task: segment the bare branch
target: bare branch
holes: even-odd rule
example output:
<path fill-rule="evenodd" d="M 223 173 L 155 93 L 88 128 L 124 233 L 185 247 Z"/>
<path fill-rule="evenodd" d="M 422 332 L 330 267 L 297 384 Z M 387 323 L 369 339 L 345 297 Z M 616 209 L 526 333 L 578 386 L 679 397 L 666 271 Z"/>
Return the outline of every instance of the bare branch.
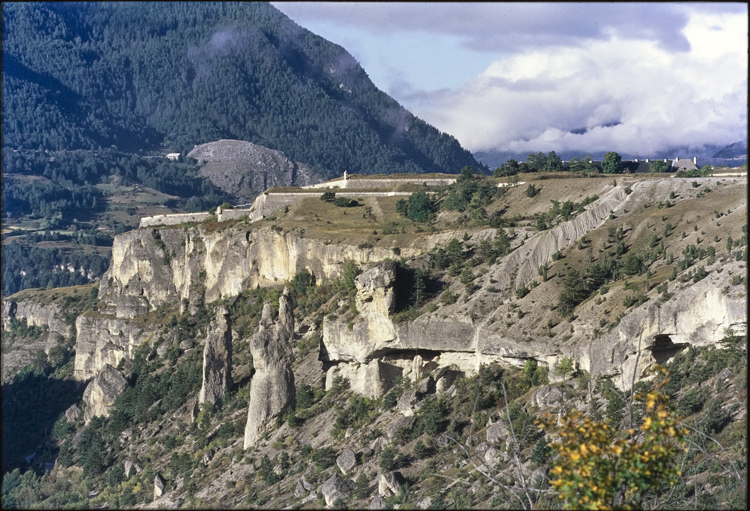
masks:
<path fill-rule="evenodd" d="M 525 480 L 518 455 L 519 451 L 519 444 L 515 434 L 509 410 L 509 402 L 508 402 L 506 389 L 504 379 L 501 379 L 501 383 L 503 390 L 504 398 L 506 405 L 506 414 L 514 444 L 513 453 L 513 460 L 518 473 L 519 481 L 529 503 L 529 509 L 533 508 L 533 502 L 529 493 Z"/>
<path fill-rule="evenodd" d="M 686 442 L 695 448 L 706 456 L 713 459 L 722 466 L 722 463 L 714 455 L 708 452 L 704 449 L 698 444 L 694 442 L 687 438 Z M 711 440 L 719 446 L 722 451 L 726 453 L 726 451 L 721 444 L 711 437 L 689 426 L 685 425 L 686 428 L 702 435 Z M 730 460 L 728 465 L 731 469 L 732 474 L 741 484 L 742 479 L 733 462 Z"/>

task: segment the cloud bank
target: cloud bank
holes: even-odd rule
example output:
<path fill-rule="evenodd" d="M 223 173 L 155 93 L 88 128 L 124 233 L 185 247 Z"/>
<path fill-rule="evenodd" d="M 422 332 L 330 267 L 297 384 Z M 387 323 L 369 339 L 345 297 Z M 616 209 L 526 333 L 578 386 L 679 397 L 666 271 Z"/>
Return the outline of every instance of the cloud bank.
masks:
<path fill-rule="evenodd" d="M 636 3 L 552 4 L 316 4 L 284 4 L 283 10 L 304 25 L 303 19 L 327 20 L 387 39 L 391 34 L 458 38 L 463 48 L 485 55 L 490 63 L 484 71 L 457 86 L 421 90 L 405 80 L 396 70 L 388 92 L 423 119 L 454 136 L 469 150 L 598 152 L 612 150 L 624 153 L 649 155 L 669 147 L 727 144 L 747 137 L 748 14 L 747 4 L 640 4 Z M 440 65 L 452 66 L 449 60 Z"/>

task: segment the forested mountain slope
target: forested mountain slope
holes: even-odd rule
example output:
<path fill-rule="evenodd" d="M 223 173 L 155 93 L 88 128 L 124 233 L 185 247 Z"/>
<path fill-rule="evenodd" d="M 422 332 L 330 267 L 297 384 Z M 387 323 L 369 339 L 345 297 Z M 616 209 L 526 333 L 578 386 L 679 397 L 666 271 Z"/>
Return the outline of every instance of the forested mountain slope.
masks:
<path fill-rule="evenodd" d="M 359 173 L 414 172 L 453 172 L 477 161 L 453 139 L 420 120 L 374 86 L 358 63 L 342 48 L 302 28 L 267 3 L 6 3 L 3 7 L 3 145 L 14 148 L 73 149 L 116 146 L 125 152 L 161 146 L 184 153 L 198 144 L 224 139 L 247 140 L 285 153 L 290 159 L 310 165 L 315 171 L 329 177 L 347 170 Z"/>

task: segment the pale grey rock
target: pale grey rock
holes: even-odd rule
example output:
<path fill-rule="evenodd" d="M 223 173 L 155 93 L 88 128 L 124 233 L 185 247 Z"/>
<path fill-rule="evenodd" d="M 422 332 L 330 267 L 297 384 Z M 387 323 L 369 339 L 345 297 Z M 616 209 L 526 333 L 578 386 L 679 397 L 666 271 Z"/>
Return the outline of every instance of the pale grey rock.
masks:
<path fill-rule="evenodd" d="M 303 486 L 301 481 L 298 481 L 296 486 L 295 488 L 294 495 L 297 499 L 301 497 L 307 493 L 307 490 Z"/>
<path fill-rule="evenodd" d="M 130 459 L 126 459 L 123 464 L 124 471 L 126 478 L 130 477 L 132 475 L 140 473 L 142 469 L 141 468 L 137 461 Z"/>
<path fill-rule="evenodd" d="M 366 447 L 361 450 L 361 455 L 366 458 L 371 456 L 373 454 L 373 450 L 368 447 Z"/>
<path fill-rule="evenodd" d="M 438 436 L 435 441 L 436 445 L 441 448 L 454 444 L 455 439 L 455 435 L 449 431 L 445 431 Z"/>
<path fill-rule="evenodd" d="M 60 338 L 65 338 L 69 335 L 70 327 L 64 320 L 66 312 L 59 303 L 42 303 L 30 298 L 18 300 L 2 300 L 2 319 L 3 329 L 8 330 L 11 319 L 25 319 L 28 326 L 47 327 L 48 331 L 45 341 L 44 351 L 48 354 L 51 348 L 58 344 Z"/>
<path fill-rule="evenodd" d="M 378 481 L 378 494 L 382 497 L 387 497 L 398 493 L 405 482 L 403 475 L 397 471 L 392 471 L 381 475 Z"/>
<path fill-rule="evenodd" d="M 380 436 L 372 441 L 369 446 L 369 447 L 373 452 L 377 452 L 381 450 L 385 447 L 387 446 L 387 441 L 384 437 Z"/>
<path fill-rule="evenodd" d="M 532 395 L 532 403 L 540 408 L 545 408 L 558 407 L 562 405 L 567 394 L 566 386 L 569 387 L 573 385 L 572 383 L 561 383 L 563 384 L 545 385 L 540 386 Z"/>
<path fill-rule="evenodd" d="M 395 307 L 394 285 L 396 280 L 396 270 L 395 263 L 390 261 L 380 263 L 365 270 L 354 279 L 357 290 L 355 297 L 355 303 L 362 321 L 357 321 L 351 329 L 343 322 L 324 320 L 323 327 L 323 335 L 324 355 L 327 361 L 356 361 L 363 363 L 376 351 L 386 346 L 396 338 L 395 328 L 389 317 Z"/>
<path fill-rule="evenodd" d="M 480 480 L 476 480 L 469 489 L 472 493 L 476 493 L 481 487 L 481 482 Z"/>
<path fill-rule="evenodd" d="M 716 379 L 720 381 L 728 379 L 732 377 L 732 371 L 728 368 L 723 368 L 718 374 Z"/>
<path fill-rule="evenodd" d="M 115 368 L 108 364 L 106 364 L 97 375 L 87 386 L 83 395 L 83 401 L 86 405 L 84 416 L 85 423 L 88 424 L 94 416 L 100 416 L 107 417 L 116 399 L 128 385 L 127 380 Z"/>
<path fill-rule="evenodd" d="M 410 416 L 398 416 L 389 423 L 386 433 L 389 440 L 392 440 L 399 430 L 404 429 L 410 429 L 413 425 L 416 419 L 413 415 Z"/>
<path fill-rule="evenodd" d="M 211 448 L 206 451 L 203 456 L 201 460 L 201 461 L 204 466 L 208 466 L 215 455 L 217 451 L 213 448 Z"/>
<path fill-rule="evenodd" d="M 405 415 L 413 415 L 417 407 L 419 399 L 417 395 L 417 391 L 413 389 L 405 392 L 400 396 L 397 402 L 397 409 Z"/>
<path fill-rule="evenodd" d="M 378 359 L 374 359 L 367 363 L 353 362 L 343 362 L 329 368 L 326 374 L 326 390 L 330 390 L 336 377 L 339 376 L 348 380 L 352 391 L 369 398 L 378 398 L 385 394 L 392 386 L 394 381 L 401 375 L 401 369 Z"/>
<path fill-rule="evenodd" d="M 294 375 L 291 369 L 292 349 L 291 341 L 294 330 L 294 318 L 288 288 L 286 288 L 279 300 L 279 320 L 274 324 L 271 318 L 271 305 L 267 302 L 264 306 L 257 333 L 250 339 L 250 348 L 256 372 L 251 380 L 248 416 L 244 438 L 244 448 L 253 447 L 272 420 L 283 414 L 288 407 L 294 404 L 295 394 Z"/>
<path fill-rule="evenodd" d="M 154 499 L 161 497 L 163 495 L 166 484 L 166 482 L 161 475 L 157 473 L 154 479 Z"/>
<path fill-rule="evenodd" d="M 75 404 L 72 404 L 65 412 L 65 417 L 67 422 L 73 423 L 79 418 L 81 413 L 81 409 Z"/>
<path fill-rule="evenodd" d="M 194 346 L 193 340 L 188 338 L 181 340 L 179 346 L 183 351 L 186 351 L 190 349 Z"/>
<path fill-rule="evenodd" d="M 198 399 L 200 404 L 207 402 L 213 404 L 220 405 L 225 394 L 231 389 L 233 384 L 232 375 L 232 338 L 231 321 L 228 310 L 224 307 L 220 307 L 217 311 L 214 320 L 208 325 L 204 350 L 203 365 L 203 382 Z"/>
<path fill-rule="evenodd" d="M 247 141 L 223 139 L 198 145 L 188 153 L 188 157 L 196 159 L 200 167 L 199 174 L 209 179 L 215 186 L 232 195 L 240 202 L 248 202 L 269 187 L 276 186 L 300 186 L 322 182 L 323 178 L 307 165 L 293 161 L 279 151 L 267 148 Z"/>
<path fill-rule="evenodd" d="M 435 382 L 436 393 L 440 395 L 446 392 L 453 384 L 456 379 L 462 374 L 458 367 L 454 364 L 447 366 L 443 366 L 436 369 L 432 376 Z"/>
<path fill-rule="evenodd" d="M 500 419 L 487 428 L 486 433 L 486 439 L 487 443 L 491 444 L 495 444 L 504 441 L 508 438 L 509 434 L 506 421 L 504 419 Z"/>
<path fill-rule="evenodd" d="M 384 499 L 380 496 L 379 495 L 374 497 L 371 501 L 368 509 L 373 510 L 381 510 L 386 509 L 386 503 Z"/>
<path fill-rule="evenodd" d="M 342 478 L 335 473 L 321 486 L 321 492 L 324 497 L 327 506 L 330 506 L 338 499 L 346 500 L 350 497 L 354 484 L 351 480 Z"/>
<path fill-rule="evenodd" d="M 74 366 L 74 378 L 79 381 L 84 381 L 93 377 L 107 364 L 116 367 L 124 360 L 128 361 L 132 359 L 137 348 L 150 337 L 155 338 L 154 332 L 143 328 L 143 325 L 137 325 L 128 319 L 119 318 L 102 314 L 94 314 L 84 313 L 76 318 L 76 352 Z"/>
<path fill-rule="evenodd" d="M 476 451 L 479 452 L 485 452 L 488 448 L 488 446 L 486 442 L 480 442 L 476 447 Z"/>
<path fill-rule="evenodd" d="M 425 510 L 425 509 L 429 509 L 432 502 L 432 500 L 430 496 L 428 496 L 418 502 L 417 504 L 417 508 Z"/>
<path fill-rule="evenodd" d="M 350 448 L 345 448 L 342 452 L 337 458 L 336 463 L 339 468 L 344 475 L 348 475 L 351 470 L 355 467 L 357 462 L 355 453 Z"/>
<path fill-rule="evenodd" d="M 484 457 L 485 464 L 492 469 L 499 462 L 503 460 L 502 454 L 499 450 L 493 447 L 486 450 Z"/>
<path fill-rule="evenodd" d="M 99 295 L 105 310 L 118 318 L 130 318 L 156 309 L 163 304 L 174 305 L 187 298 L 193 306 L 203 298 L 207 304 L 219 299 L 236 297 L 245 289 L 274 285 L 292 278 L 302 268 L 306 268 L 318 279 L 332 280 L 341 276 L 343 271 L 340 261 L 350 260 L 362 265 L 391 258 L 393 254 L 389 247 L 358 248 L 349 244 L 330 244 L 320 239 L 301 237 L 289 232 L 277 233 L 268 226 L 250 230 L 232 228 L 209 232 L 201 225 L 182 229 L 141 228 L 118 235 L 113 242 L 111 265 L 100 282 Z M 281 200 L 270 196 L 260 196 L 267 205 L 258 205 L 263 208 Z M 420 254 L 419 249 L 402 249 L 402 255 L 408 257 Z M 164 264 L 162 244 L 171 256 L 170 264 Z M 154 231 L 158 232 L 161 242 L 157 242 Z"/>
<path fill-rule="evenodd" d="M 303 475 L 300 479 L 300 481 L 303 487 L 306 491 L 309 491 L 313 489 L 313 484 L 307 481 L 305 476 Z"/>

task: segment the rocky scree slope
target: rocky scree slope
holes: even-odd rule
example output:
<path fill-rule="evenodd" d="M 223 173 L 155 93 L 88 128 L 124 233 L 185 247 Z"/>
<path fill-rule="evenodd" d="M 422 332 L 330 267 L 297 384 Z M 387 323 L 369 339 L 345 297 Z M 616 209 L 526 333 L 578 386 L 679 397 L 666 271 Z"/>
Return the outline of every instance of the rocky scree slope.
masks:
<path fill-rule="evenodd" d="M 196 146 L 187 156 L 195 159 L 200 167 L 199 174 L 207 178 L 221 190 L 233 196 L 237 204 L 248 204 L 261 192 L 271 187 L 302 186 L 322 182 L 324 177 L 316 173 L 308 166 L 291 160 L 282 153 L 250 142 L 235 140 L 221 140 Z"/>

